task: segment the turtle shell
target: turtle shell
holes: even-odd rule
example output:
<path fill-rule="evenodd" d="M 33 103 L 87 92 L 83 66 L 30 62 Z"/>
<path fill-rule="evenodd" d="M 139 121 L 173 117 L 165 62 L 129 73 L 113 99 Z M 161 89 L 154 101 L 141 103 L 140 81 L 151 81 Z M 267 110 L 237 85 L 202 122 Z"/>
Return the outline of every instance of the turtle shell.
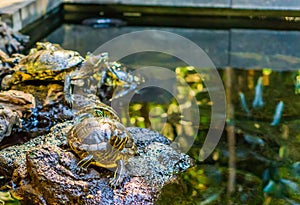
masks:
<path fill-rule="evenodd" d="M 119 160 L 124 160 L 125 163 L 135 152 L 135 146 L 133 141 L 126 129 L 118 120 L 109 118 L 101 117 L 90 117 L 84 119 L 80 122 L 74 125 L 68 133 L 67 138 L 68 143 L 73 150 L 82 159 L 89 155 L 93 157 L 91 164 L 102 167 L 107 168 L 113 168 L 117 166 L 116 162 Z"/>

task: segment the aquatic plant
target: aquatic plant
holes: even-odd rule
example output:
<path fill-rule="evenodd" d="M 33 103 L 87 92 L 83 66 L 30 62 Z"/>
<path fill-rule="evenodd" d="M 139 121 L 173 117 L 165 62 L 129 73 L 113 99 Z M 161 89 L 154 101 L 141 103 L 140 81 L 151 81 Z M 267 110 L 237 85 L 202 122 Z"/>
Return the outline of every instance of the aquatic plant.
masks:
<path fill-rule="evenodd" d="M 279 124 L 281 119 L 282 114 L 284 106 L 284 105 L 283 101 L 281 101 L 277 104 L 273 120 L 271 124 L 271 126 L 275 126 Z"/>
<path fill-rule="evenodd" d="M 255 89 L 255 96 L 252 104 L 253 108 L 262 107 L 264 106 L 264 103 L 262 95 L 263 93 L 263 87 L 262 82 L 263 78 L 261 77 L 259 77 L 257 81 L 257 83 Z"/>
<path fill-rule="evenodd" d="M 244 93 L 240 92 L 239 93 L 240 101 L 243 109 L 249 117 L 251 114 L 251 113 L 248 107 L 245 97 Z"/>

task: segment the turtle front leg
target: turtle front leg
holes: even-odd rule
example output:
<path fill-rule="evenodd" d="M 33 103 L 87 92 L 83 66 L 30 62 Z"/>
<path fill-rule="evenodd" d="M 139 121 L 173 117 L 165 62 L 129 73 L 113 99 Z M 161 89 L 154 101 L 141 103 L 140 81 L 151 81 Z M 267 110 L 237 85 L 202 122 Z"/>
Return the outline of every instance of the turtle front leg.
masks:
<path fill-rule="evenodd" d="M 73 100 L 72 96 L 71 81 L 71 76 L 67 74 L 65 77 L 64 86 L 64 92 L 65 100 L 68 104 L 68 105 L 72 106 Z"/>
<path fill-rule="evenodd" d="M 118 160 L 117 163 L 117 167 L 114 173 L 114 177 L 109 181 L 109 183 L 112 187 L 116 187 L 120 185 L 122 182 L 125 176 L 125 165 L 123 160 Z"/>
<path fill-rule="evenodd" d="M 87 155 L 87 156 L 80 160 L 77 165 L 80 167 L 85 168 L 83 169 L 87 169 L 89 166 L 93 161 L 93 156 L 91 155 Z"/>
<path fill-rule="evenodd" d="M 76 170 L 77 174 L 82 174 L 82 173 L 84 174 L 88 172 L 88 169 L 86 169 L 90 166 L 88 165 L 91 165 L 94 160 L 93 161 L 93 157 L 92 155 L 88 155 L 82 159 L 77 163 L 77 167 Z"/>

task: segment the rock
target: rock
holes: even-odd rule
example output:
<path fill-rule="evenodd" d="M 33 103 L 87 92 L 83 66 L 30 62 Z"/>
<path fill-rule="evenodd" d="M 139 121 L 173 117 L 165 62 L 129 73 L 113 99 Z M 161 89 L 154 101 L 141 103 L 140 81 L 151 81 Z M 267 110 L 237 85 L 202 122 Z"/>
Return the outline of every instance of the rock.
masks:
<path fill-rule="evenodd" d="M 70 121 L 66 121 L 66 122 L 58 124 L 55 126 L 51 128 L 51 132 L 49 134 L 40 136 L 29 141 L 23 144 L 11 146 L 3 149 L 0 152 L 0 175 L 2 175 L 6 177 L 7 178 L 11 178 L 13 171 L 18 167 L 23 166 L 25 165 L 26 153 L 29 150 L 39 145 L 46 144 L 54 145 L 59 146 L 63 146 L 65 143 L 65 133 L 71 128 L 72 122 Z"/>
<path fill-rule="evenodd" d="M 29 36 L 24 35 L 18 32 L 13 31 L 10 27 L 6 25 L 6 23 L 0 21 L 0 49 L 5 51 L 6 53 L 10 55 L 13 53 L 20 52 L 24 49 L 25 45 L 29 42 Z"/>
<path fill-rule="evenodd" d="M 13 127 L 17 127 L 21 128 L 22 126 L 21 118 L 24 119 L 29 118 L 32 112 L 32 110 L 36 108 L 36 104 L 35 99 L 32 95 L 21 91 L 15 90 L 11 90 L 7 91 L 4 91 L 0 92 L 0 143 L 3 139 L 3 138 L 11 135 Z"/>
<path fill-rule="evenodd" d="M 113 190 L 107 185 L 107 179 L 103 178 L 98 172 L 93 169 L 89 169 L 87 173 L 80 173 L 77 164 L 77 159 L 71 152 L 62 150 L 62 149 L 56 146 L 48 145 L 41 145 L 27 152 L 26 159 L 26 167 L 19 167 L 15 172 L 13 176 L 13 181 L 18 188 L 16 190 L 16 194 L 21 197 L 28 203 L 29 199 L 31 203 L 40 204 L 98 204 L 98 201 L 104 202 L 101 204 L 112 204 L 102 199 L 106 194 L 113 195 Z M 85 201 L 87 203 L 79 203 Z"/>
<path fill-rule="evenodd" d="M 135 142 L 135 143 L 139 149 L 140 150 L 144 148 L 152 143 L 157 142 L 167 145 L 171 145 L 171 141 L 162 135 L 157 132 L 152 131 L 147 129 L 135 127 L 128 127 L 127 129 L 132 136 Z"/>
<path fill-rule="evenodd" d="M 0 106 L 6 107 L 11 109 L 12 110 L 17 112 L 21 118 L 22 118 L 25 113 L 25 117 L 29 117 L 32 109 L 33 109 L 36 107 L 35 98 L 34 96 L 28 93 L 23 92 L 23 91 L 14 90 L 10 90 L 8 91 L 4 91 L 0 92 Z"/>
<path fill-rule="evenodd" d="M 14 128 L 10 136 L 5 138 L 0 144 L 0 149 L 13 145 L 22 144 L 33 138 L 49 133 L 51 127 L 57 124 L 73 119 L 74 115 L 78 110 L 78 109 L 90 104 L 95 104 L 100 102 L 95 95 L 89 94 L 91 95 L 83 96 L 74 94 L 74 105 L 70 107 L 64 103 L 63 99 L 63 95 L 60 95 L 60 90 L 55 90 L 49 97 L 47 104 L 42 105 L 43 100 L 47 101 L 47 90 L 49 87 L 56 88 L 61 85 L 55 84 L 51 84 L 47 85 L 42 85 L 37 87 L 30 85 L 24 85 L 23 88 L 29 92 L 33 93 L 35 97 L 36 103 L 36 108 L 31 109 L 26 112 L 21 112 L 21 108 L 18 113 L 23 113 L 22 123 L 22 127 L 16 129 Z M 4 100 L 7 104 L 8 107 L 18 109 L 18 104 L 15 106 L 13 101 Z M 6 99 L 9 94 L 9 92 L 5 92 L 6 94 Z M 63 86 L 61 86 L 62 90 L 63 90 Z M 0 100 L 0 106 L 1 104 L 1 98 Z M 21 91 L 16 91 L 21 93 Z M 22 108 L 20 104 L 19 107 Z M 0 170 L 1 173 L 1 167 Z"/>
<path fill-rule="evenodd" d="M 120 186 L 114 189 L 109 186 L 108 182 L 114 173 L 104 168 L 94 167 L 90 167 L 85 171 L 78 167 L 77 164 L 79 159 L 65 145 L 66 140 L 65 134 L 71 126 L 70 121 L 69 124 L 63 123 L 58 125 L 51 129 L 52 132 L 47 135 L 34 139 L 36 142 L 28 142 L 26 147 L 23 145 L 15 146 L 15 150 L 22 154 L 22 161 L 14 165 L 15 170 L 13 174 L 12 181 L 14 194 L 19 197 L 23 198 L 23 202 L 27 204 L 140 204 L 153 204 L 159 194 L 161 189 L 164 185 L 172 182 L 176 178 L 175 173 L 185 170 L 194 164 L 192 159 L 188 156 L 173 149 L 170 145 L 170 141 L 158 133 L 147 129 L 137 128 L 128 128 L 138 148 L 138 155 L 131 158 L 126 166 L 128 174 Z M 14 161 L 21 156 L 10 154 L 11 161 Z M 8 148 L 0 151 L 0 158 L 2 158 L 3 154 Z M 10 167 L 10 171 L 14 168 Z"/>
<path fill-rule="evenodd" d="M 13 111 L 9 108 L 0 106 L 0 143 L 3 139 L 3 138 L 10 135 L 13 127 L 16 126 L 21 126 L 21 122 L 19 114 L 17 112 Z"/>
<path fill-rule="evenodd" d="M 193 160 L 187 155 L 179 152 L 175 150 L 170 146 L 161 143 L 155 142 L 138 151 L 140 152 L 139 156 L 134 157 L 130 158 L 130 159 L 127 165 L 128 172 L 133 176 L 142 176 L 143 180 L 148 184 L 156 187 L 157 188 L 161 188 L 167 183 L 173 180 L 174 174 L 179 172 L 184 171 L 193 165 Z"/>
<path fill-rule="evenodd" d="M 151 187 L 136 176 L 126 180 L 124 186 L 119 189 L 113 189 L 109 186 L 108 181 L 109 179 L 105 176 L 111 173 L 104 170 L 100 172 L 90 168 L 86 173 L 80 173 L 77 164 L 78 160 L 71 152 L 63 150 L 55 146 L 42 145 L 28 152 L 27 157 L 26 167 L 19 167 L 14 173 L 13 179 L 14 185 L 18 187 L 15 193 L 18 197 L 22 197 L 26 203 L 31 204 L 106 204 L 153 204 L 154 201 L 155 189 Z M 27 168 L 27 172 L 23 171 Z"/>
<path fill-rule="evenodd" d="M 25 56 L 25 55 L 19 53 L 15 53 L 10 56 L 0 49 L 0 66 L 1 70 L 0 75 L 7 74 L 10 72 L 3 72 L 3 68 L 4 70 L 8 69 L 11 69 L 19 63 Z"/>
<path fill-rule="evenodd" d="M 2 83 L 2 80 L 6 75 L 11 76 L 11 74 L 13 71 L 13 67 L 17 65 L 21 60 L 22 59 L 23 59 L 25 55 L 17 53 L 15 53 L 10 56 L 8 56 L 5 52 L 0 49 L 0 80 Z M 1 42 L 1 38 L 0 36 L 0 40 Z M 2 90 L 2 87 L 1 88 Z"/>

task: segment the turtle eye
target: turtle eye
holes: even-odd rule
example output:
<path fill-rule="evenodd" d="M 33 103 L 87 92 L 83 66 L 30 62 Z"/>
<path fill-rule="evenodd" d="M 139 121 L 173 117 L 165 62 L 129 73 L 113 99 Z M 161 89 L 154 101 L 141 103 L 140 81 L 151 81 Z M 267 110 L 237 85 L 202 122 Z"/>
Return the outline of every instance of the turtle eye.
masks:
<path fill-rule="evenodd" d="M 95 113 L 97 117 L 103 117 L 104 115 L 102 111 L 100 110 L 95 110 Z"/>

